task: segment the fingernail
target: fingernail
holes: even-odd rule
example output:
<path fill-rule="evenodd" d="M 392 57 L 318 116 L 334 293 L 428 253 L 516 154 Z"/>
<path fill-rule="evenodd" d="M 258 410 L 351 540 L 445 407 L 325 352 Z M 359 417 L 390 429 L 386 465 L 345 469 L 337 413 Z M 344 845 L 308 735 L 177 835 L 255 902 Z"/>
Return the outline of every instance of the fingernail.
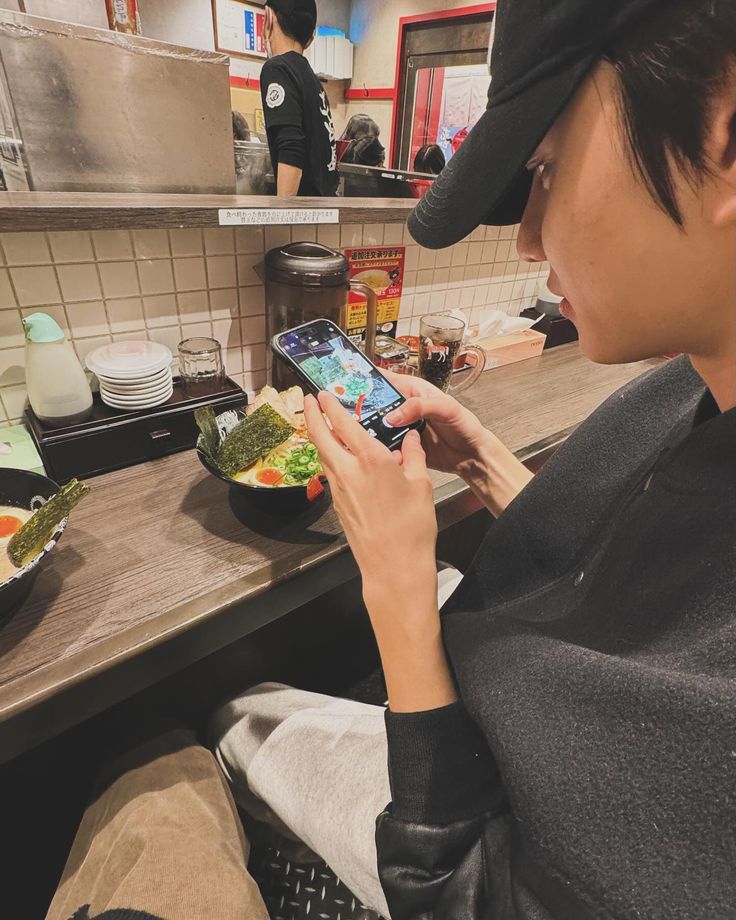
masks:
<path fill-rule="evenodd" d="M 403 415 L 403 411 L 400 409 L 396 409 L 386 415 L 385 420 L 390 424 L 396 424 L 401 423 Z"/>

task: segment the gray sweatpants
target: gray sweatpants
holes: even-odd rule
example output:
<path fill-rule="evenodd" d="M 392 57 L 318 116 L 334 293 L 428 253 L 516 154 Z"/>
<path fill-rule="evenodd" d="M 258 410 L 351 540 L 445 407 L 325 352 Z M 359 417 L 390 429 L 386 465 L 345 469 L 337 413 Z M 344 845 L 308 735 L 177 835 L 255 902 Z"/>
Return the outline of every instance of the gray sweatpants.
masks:
<path fill-rule="evenodd" d="M 274 683 L 263 683 L 222 706 L 212 718 L 210 733 L 219 763 L 229 781 L 236 801 L 248 814 L 303 842 L 324 860 L 364 905 L 388 918 L 388 909 L 378 877 L 374 835 L 376 818 L 390 800 L 384 708 L 297 689 Z M 441 606 L 463 577 L 456 569 L 445 569 L 439 572 L 439 600 Z"/>

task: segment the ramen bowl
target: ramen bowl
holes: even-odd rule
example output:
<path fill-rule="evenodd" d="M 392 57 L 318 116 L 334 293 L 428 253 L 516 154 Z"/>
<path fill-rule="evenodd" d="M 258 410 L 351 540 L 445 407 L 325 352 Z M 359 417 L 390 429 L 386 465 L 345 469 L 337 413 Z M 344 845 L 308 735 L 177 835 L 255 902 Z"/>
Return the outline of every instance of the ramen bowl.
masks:
<path fill-rule="evenodd" d="M 328 488 L 324 477 L 320 477 L 322 489 L 318 495 L 309 498 L 307 485 L 269 486 L 235 480 L 224 473 L 213 461 L 208 452 L 203 449 L 203 440 L 201 434 L 197 441 L 196 450 L 199 461 L 208 472 L 230 486 L 233 497 L 268 513 L 286 515 L 299 513 L 313 507 L 326 498 Z M 241 410 L 228 410 L 216 416 L 218 427 L 222 435 L 231 430 L 246 414 Z"/>
<path fill-rule="evenodd" d="M 59 484 L 42 475 L 23 470 L 5 469 L 0 472 L 0 505 L 9 506 L 28 511 L 35 511 L 59 490 Z M 53 549 L 63 532 L 67 522 L 67 517 L 59 525 L 40 553 L 24 566 L 16 571 L 7 579 L 0 583 L 0 625 L 4 622 L 21 606 L 30 592 L 43 561 Z"/>
<path fill-rule="evenodd" d="M 311 500 L 307 494 L 307 487 L 302 485 L 270 487 L 240 482 L 225 475 L 209 458 L 201 448 L 197 447 L 197 456 L 203 467 L 214 476 L 229 485 L 234 497 L 243 501 L 262 511 L 273 514 L 288 515 L 300 513 L 314 507 L 318 503 L 326 499 L 328 491 L 327 483 L 323 481 L 323 492 Z"/>

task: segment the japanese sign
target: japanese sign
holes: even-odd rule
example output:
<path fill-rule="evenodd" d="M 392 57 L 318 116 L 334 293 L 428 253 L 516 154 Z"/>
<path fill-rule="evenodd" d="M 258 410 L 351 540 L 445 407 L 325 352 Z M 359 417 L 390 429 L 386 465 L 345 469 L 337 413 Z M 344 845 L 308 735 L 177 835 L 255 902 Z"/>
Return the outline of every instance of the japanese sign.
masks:
<path fill-rule="evenodd" d="M 344 250 L 349 266 L 349 275 L 351 280 L 366 283 L 376 294 L 378 303 L 377 322 L 377 333 L 395 336 L 397 320 L 399 316 L 404 273 L 405 247 L 400 246 L 390 247 L 369 247 L 349 248 Z M 366 326 L 367 310 L 367 302 L 365 297 L 356 292 L 351 291 L 349 295 L 346 329 L 351 338 L 363 334 Z"/>

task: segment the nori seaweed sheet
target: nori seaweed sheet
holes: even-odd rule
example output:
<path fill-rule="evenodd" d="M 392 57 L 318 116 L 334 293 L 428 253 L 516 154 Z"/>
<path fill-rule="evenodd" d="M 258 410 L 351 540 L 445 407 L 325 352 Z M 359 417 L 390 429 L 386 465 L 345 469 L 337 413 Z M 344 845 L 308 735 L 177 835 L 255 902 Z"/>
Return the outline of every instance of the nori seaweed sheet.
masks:
<path fill-rule="evenodd" d="M 195 409 L 194 416 L 202 436 L 202 446 L 204 450 L 214 462 L 220 447 L 221 441 L 215 413 L 211 405 Z"/>
<path fill-rule="evenodd" d="M 11 538 L 7 547 L 7 553 L 12 563 L 17 567 L 21 567 L 37 555 L 47 543 L 60 523 L 70 512 L 73 508 L 90 490 L 88 486 L 74 479 L 64 485 L 21 526 Z"/>
<path fill-rule="evenodd" d="M 288 439 L 295 430 L 271 405 L 265 403 L 236 426 L 223 440 L 217 454 L 217 465 L 224 474 L 231 477 L 240 470 L 248 466 Z"/>

